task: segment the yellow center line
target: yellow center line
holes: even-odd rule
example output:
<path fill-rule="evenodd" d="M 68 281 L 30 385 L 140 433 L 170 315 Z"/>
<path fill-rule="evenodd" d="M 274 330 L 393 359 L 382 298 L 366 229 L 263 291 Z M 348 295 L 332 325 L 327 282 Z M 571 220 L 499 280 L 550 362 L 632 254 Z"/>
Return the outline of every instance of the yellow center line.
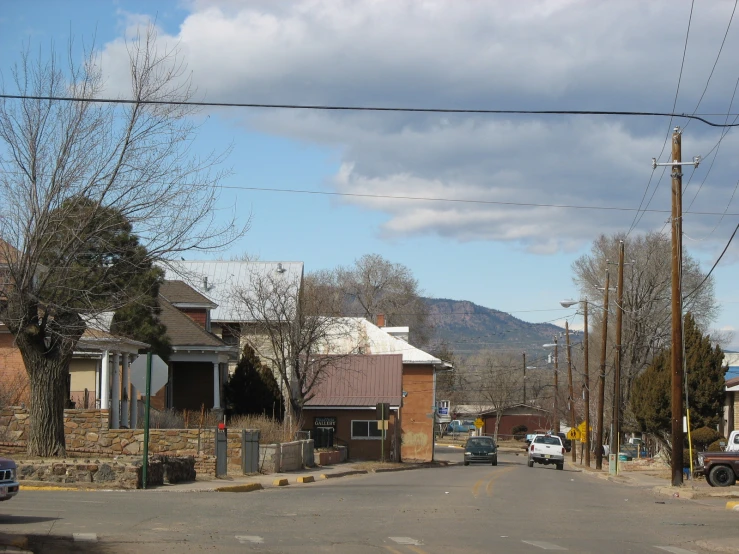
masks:
<path fill-rule="evenodd" d="M 428 554 L 427 552 L 422 549 L 417 547 L 418 546 L 408 546 L 409 549 L 418 554 Z"/>
<path fill-rule="evenodd" d="M 503 474 L 508 472 L 512 470 L 512 467 L 508 467 L 497 471 L 495 476 L 490 479 L 487 484 L 486 489 L 486 493 L 488 496 L 492 496 L 492 487 L 495 480 Z"/>
<path fill-rule="evenodd" d="M 394 554 L 403 554 L 402 552 L 389 546 L 385 545 L 385 548 L 389 551 Z"/>

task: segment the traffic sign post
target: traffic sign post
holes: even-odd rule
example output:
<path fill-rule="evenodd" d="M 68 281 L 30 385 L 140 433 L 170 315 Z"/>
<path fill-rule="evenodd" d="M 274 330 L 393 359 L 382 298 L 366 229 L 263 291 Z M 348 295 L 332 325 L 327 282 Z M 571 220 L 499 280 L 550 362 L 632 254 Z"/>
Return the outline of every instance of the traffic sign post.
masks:
<path fill-rule="evenodd" d="M 571 428 L 566 435 L 568 439 L 573 440 L 580 440 L 580 431 L 576 428 Z"/>
<path fill-rule="evenodd" d="M 476 426 L 478 437 L 481 433 L 481 428 L 483 427 L 484 423 L 482 419 L 478 417 L 474 422 L 475 428 Z"/>

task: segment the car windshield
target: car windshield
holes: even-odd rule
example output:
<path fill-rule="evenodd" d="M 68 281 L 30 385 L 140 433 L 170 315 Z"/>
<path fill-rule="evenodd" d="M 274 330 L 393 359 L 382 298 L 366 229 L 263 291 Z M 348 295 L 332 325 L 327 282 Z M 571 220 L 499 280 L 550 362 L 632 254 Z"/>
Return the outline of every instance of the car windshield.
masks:
<path fill-rule="evenodd" d="M 489 438 L 481 437 L 477 438 L 468 439 L 467 446 L 493 446 L 494 444 L 493 440 Z"/>
<path fill-rule="evenodd" d="M 548 436 L 541 436 L 535 438 L 534 442 L 536 443 L 552 445 L 561 445 L 560 439 L 558 437 Z"/>

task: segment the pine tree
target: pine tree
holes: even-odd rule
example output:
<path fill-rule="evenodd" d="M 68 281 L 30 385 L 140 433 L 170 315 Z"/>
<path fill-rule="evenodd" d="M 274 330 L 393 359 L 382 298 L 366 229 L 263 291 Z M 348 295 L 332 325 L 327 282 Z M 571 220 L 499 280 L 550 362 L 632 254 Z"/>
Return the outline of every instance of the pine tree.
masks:
<path fill-rule="evenodd" d="M 283 417 L 279 407 L 283 405 L 278 384 L 271 370 L 264 366 L 254 350 L 249 345 L 245 345 L 241 358 L 234 372 L 225 385 L 224 392 L 226 403 L 232 414 L 246 415 L 251 414 L 270 415 L 274 413 L 279 418 Z"/>

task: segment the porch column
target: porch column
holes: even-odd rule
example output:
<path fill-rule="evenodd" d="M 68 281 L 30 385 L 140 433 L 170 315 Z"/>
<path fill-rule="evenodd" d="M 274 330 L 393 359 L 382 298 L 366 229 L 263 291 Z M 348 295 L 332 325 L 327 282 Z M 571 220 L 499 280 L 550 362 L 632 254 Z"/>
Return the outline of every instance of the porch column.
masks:
<path fill-rule="evenodd" d="M 131 389 L 130 412 L 130 429 L 137 429 L 138 407 L 138 392 L 133 384 L 131 384 L 130 389 Z"/>
<path fill-rule="evenodd" d="M 129 428 L 129 389 L 130 385 L 129 372 L 131 355 L 127 353 L 122 353 L 122 376 L 121 383 L 122 381 L 121 410 L 121 426 Z"/>
<path fill-rule="evenodd" d="M 214 397 L 214 402 L 213 409 L 221 409 L 220 396 L 220 368 L 218 362 L 213 362 L 213 375 Z"/>
<path fill-rule="evenodd" d="M 101 363 L 100 384 L 100 407 L 103 411 L 109 409 L 110 374 L 110 353 L 107 350 L 103 352 Z"/>
<path fill-rule="evenodd" d="M 117 352 L 113 352 L 112 384 L 111 413 L 111 429 L 120 429 L 120 398 L 121 394 L 120 373 L 120 354 Z"/>

